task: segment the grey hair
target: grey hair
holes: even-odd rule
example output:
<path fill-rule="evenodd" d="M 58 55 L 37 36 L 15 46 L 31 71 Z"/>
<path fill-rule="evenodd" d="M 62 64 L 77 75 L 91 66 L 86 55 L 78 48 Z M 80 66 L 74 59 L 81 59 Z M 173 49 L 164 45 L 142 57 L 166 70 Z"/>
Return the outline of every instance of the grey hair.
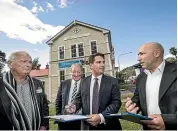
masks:
<path fill-rule="evenodd" d="M 81 64 L 75 63 L 77 64 L 72 64 L 71 67 L 71 72 L 74 65 L 78 65 L 83 73 L 83 66 Z"/>
<path fill-rule="evenodd" d="M 10 61 L 14 61 L 18 55 L 19 56 L 23 54 L 26 55 L 27 55 L 31 57 L 32 56 L 28 55 L 30 54 L 25 51 L 17 51 L 12 53 L 11 53 L 8 58 L 7 62 L 9 63 Z"/>

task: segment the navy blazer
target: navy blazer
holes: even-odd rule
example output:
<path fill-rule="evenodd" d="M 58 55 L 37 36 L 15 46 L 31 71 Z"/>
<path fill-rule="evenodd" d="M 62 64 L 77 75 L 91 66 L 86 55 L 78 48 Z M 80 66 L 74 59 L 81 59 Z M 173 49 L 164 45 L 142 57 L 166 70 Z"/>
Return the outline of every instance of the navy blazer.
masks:
<path fill-rule="evenodd" d="M 99 93 L 99 106 L 98 113 L 104 114 L 111 113 L 118 113 L 119 110 L 121 106 L 120 91 L 119 85 L 117 79 L 109 76 L 103 75 L 101 81 Z M 82 113 L 85 115 L 89 115 L 90 113 L 90 90 L 91 76 L 87 76 L 89 77 L 84 78 L 81 82 L 78 94 L 77 95 L 75 101 L 74 99 L 74 104 L 75 104 L 77 109 L 80 109 L 78 108 L 82 107 Z M 95 128 L 93 128 L 90 124 L 89 127 L 90 129 L 101 130 L 121 130 L 121 126 L 119 120 L 116 118 L 105 119 L 105 120 L 106 124 L 100 124 Z"/>

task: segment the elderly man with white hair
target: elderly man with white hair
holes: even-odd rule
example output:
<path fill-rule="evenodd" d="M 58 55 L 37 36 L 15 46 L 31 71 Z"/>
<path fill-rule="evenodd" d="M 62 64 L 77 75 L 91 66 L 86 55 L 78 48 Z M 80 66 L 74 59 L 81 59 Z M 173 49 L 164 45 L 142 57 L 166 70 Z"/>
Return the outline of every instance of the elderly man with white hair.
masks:
<path fill-rule="evenodd" d="M 47 116 L 49 115 L 49 111 L 48 104 L 41 81 L 30 77 L 29 74 L 32 68 L 32 59 L 30 55 L 26 52 L 22 51 L 16 51 L 18 52 L 14 52 L 9 56 L 8 61 L 8 65 L 10 69 L 10 71 L 5 74 L 3 78 L 3 84 L 1 79 L 1 86 L 2 88 L 2 84 L 4 88 L 1 89 L 0 94 L 0 113 L 1 111 L 0 118 L 1 125 L 0 123 L 0 129 L 17 130 L 44 130 L 48 129 L 49 124 L 49 120 L 42 117 Z M 1 119 L 3 117 L 4 121 Z M 4 112 L 4 114 L 1 113 Z"/>

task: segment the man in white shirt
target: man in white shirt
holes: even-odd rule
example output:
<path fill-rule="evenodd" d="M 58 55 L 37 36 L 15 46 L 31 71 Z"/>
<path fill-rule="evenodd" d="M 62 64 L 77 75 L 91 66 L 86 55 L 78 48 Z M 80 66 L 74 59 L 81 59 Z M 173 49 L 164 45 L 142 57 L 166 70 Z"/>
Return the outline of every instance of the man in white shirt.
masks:
<path fill-rule="evenodd" d="M 138 113 L 141 110 L 142 114 L 150 117 L 154 119 L 150 121 L 143 121 L 143 127 L 144 129 L 161 130 L 176 130 L 177 128 L 177 66 L 178 65 L 169 63 L 164 60 L 163 61 L 164 51 L 162 45 L 156 42 L 150 42 L 152 43 L 147 43 L 140 47 L 138 55 L 138 60 L 143 68 L 146 69 L 137 77 L 136 84 L 136 90 L 132 99 L 128 98 L 125 107 L 128 112 Z"/>
<path fill-rule="evenodd" d="M 92 75 L 91 75 L 87 77 L 82 80 L 80 86 L 79 91 L 74 101 L 73 105 L 67 107 L 66 110 L 69 113 L 75 112 L 75 110 L 71 109 L 72 106 L 76 107 L 76 111 L 81 108 L 82 108 L 82 114 L 84 115 L 88 115 L 89 119 L 88 118 L 86 122 L 85 121 L 82 129 L 85 130 L 87 129 L 92 130 L 121 130 L 121 126 L 119 120 L 116 118 L 110 118 L 108 119 L 103 117 L 105 113 L 106 114 L 111 113 L 111 114 L 118 113 L 119 110 L 121 106 L 120 93 L 119 85 L 117 79 L 110 76 L 104 75 L 104 71 L 105 63 L 104 54 L 98 53 L 94 54 L 89 57 L 89 62 Z"/>
<path fill-rule="evenodd" d="M 77 93 L 79 89 L 80 82 L 82 77 L 82 69 L 83 69 L 81 65 L 79 64 L 73 64 L 71 67 L 71 73 L 72 79 L 69 79 L 61 82 L 60 85 L 57 96 L 56 101 L 56 115 L 61 115 L 66 114 L 65 110 L 65 106 L 73 102 L 74 98 L 75 98 Z M 59 123 L 58 125 L 58 129 L 63 130 L 80 130 L 81 124 L 81 122 L 79 121 L 75 121 L 73 122 Z"/>

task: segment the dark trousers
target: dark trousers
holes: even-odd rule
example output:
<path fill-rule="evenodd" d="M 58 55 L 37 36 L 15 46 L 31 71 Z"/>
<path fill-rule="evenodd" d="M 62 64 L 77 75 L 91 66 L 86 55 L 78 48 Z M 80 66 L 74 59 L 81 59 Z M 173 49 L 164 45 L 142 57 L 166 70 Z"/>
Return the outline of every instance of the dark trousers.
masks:
<path fill-rule="evenodd" d="M 81 121 L 73 121 L 71 122 L 67 122 L 63 123 L 63 122 L 58 123 L 58 130 L 80 130 L 81 128 Z"/>

